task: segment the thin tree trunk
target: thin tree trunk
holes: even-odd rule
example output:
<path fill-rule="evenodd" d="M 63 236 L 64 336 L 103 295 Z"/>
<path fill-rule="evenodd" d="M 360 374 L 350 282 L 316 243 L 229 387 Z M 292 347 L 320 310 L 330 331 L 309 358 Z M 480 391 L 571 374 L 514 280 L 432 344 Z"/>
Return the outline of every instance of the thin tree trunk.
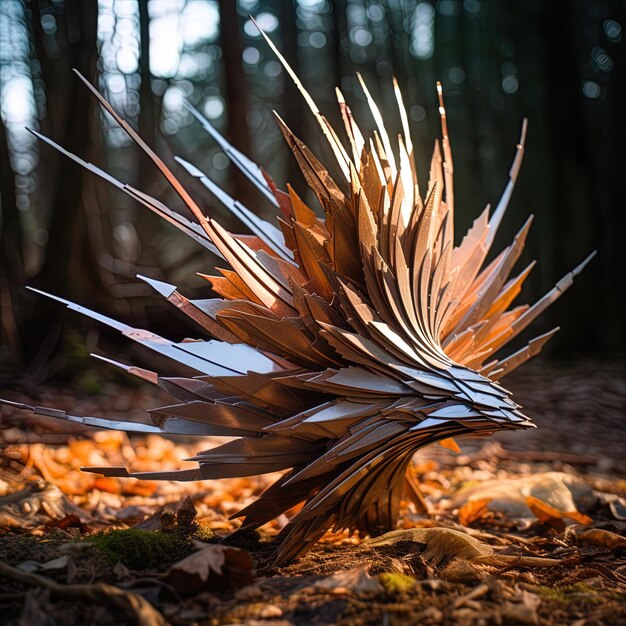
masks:
<path fill-rule="evenodd" d="M 0 304 L 0 343 L 6 343 L 14 360 L 21 364 L 23 357 L 22 346 L 16 313 L 19 309 L 16 305 L 24 280 L 24 269 L 21 245 L 21 232 L 19 214 L 17 209 L 14 177 L 11 166 L 5 126 L 0 119 Z"/>
<path fill-rule="evenodd" d="M 83 204 L 83 173 L 77 165 L 65 158 L 58 157 L 58 167 L 53 185 L 49 229 L 49 239 L 44 263 L 34 283 L 44 289 L 71 297 L 75 294 L 93 304 L 103 299 L 102 286 L 88 232 Z M 96 38 L 97 32 L 98 0 L 67 0 L 64 13 L 67 42 L 65 61 L 53 75 L 43 75 L 47 93 L 51 93 L 51 100 L 56 98 L 56 87 L 60 82 L 56 72 L 66 72 L 71 76 L 71 68 L 75 68 L 90 80 L 94 78 L 97 58 Z M 91 95 L 77 78 L 67 82 L 63 96 L 65 104 L 63 120 L 59 120 L 60 135 L 53 138 L 70 151 L 90 161 L 89 153 L 93 104 Z M 46 337 L 58 323 L 58 307 L 52 308 L 41 302 L 35 309 L 34 319 L 28 325 L 34 331 L 29 338 L 29 353 L 34 353 Z"/>
<path fill-rule="evenodd" d="M 285 0 L 280 3 L 281 9 L 280 17 L 282 48 L 283 54 L 298 76 L 301 76 L 298 58 L 297 27 L 294 0 Z M 281 115 L 288 127 L 292 129 L 297 135 L 302 131 L 298 128 L 302 121 L 302 97 L 297 88 L 289 76 L 285 74 L 284 79 L 284 97 Z M 287 168 L 286 172 L 287 180 L 295 189 L 301 188 L 304 183 L 304 178 L 295 158 L 289 153 L 287 159 Z"/>
<path fill-rule="evenodd" d="M 241 38 L 242 25 L 237 10 L 237 3 L 232 0 L 220 0 L 219 5 L 221 24 L 221 44 L 225 69 L 226 105 L 228 124 L 227 128 L 229 139 L 236 148 L 245 154 L 250 154 L 250 144 L 247 121 L 248 105 L 247 80 L 243 70 L 242 59 L 243 48 Z M 250 186 L 240 172 L 236 171 L 234 175 L 234 185 L 235 195 L 245 203 L 253 197 Z"/>

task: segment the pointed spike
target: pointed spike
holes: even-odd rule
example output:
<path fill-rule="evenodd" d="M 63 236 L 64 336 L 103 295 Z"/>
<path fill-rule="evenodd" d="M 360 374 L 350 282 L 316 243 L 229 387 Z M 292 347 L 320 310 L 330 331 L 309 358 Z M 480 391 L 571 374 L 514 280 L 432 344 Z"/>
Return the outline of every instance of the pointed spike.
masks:
<path fill-rule="evenodd" d="M 508 205 L 520 170 L 523 158 L 528 124 L 528 120 L 525 117 L 523 120 L 519 143 L 517 144 L 515 156 L 509 172 L 509 179 L 500 199 L 489 222 L 489 226 L 486 246 L 491 246 Z"/>
<path fill-rule="evenodd" d="M 349 164 L 345 158 L 342 146 L 338 143 L 333 135 L 329 130 L 327 125 L 316 104 L 298 77 L 285 58 L 265 32 L 260 27 L 251 15 L 251 20 L 257 28 L 264 39 L 285 69 L 304 98 L 307 104 L 321 127 L 323 133 L 332 149 L 338 164 L 346 181 L 350 180 Z"/>
<path fill-rule="evenodd" d="M 98 313 L 92 310 L 55 295 L 49 293 L 42 290 L 27 286 L 26 288 L 29 290 L 64 304 L 69 309 L 87 316 L 122 332 L 126 332 L 132 330 L 130 326 Z"/>
<path fill-rule="evenodd" d="M 128 373 L 158 386 L 159 376 L 156 372 L 135 366 L 127 365 L 104 356 L 94 353 L 90 353 L 90 356 L 104 362 L 124 370 Z"/>
<path fill-rule="evenodd" d="M 198 232 L 193 232 L 193 226 L 188 220 L 172 211 L 155 199 L 118 180 L 105 171 L 66 150 L 61 146 L 47 137 L 31 129 L 28 129 L 32 134 L 52 147 L 75 162 L 123 191 L 134 199 L 158 214 L 163 218 L 175 225 L 189 236 L 195 239 L 214 253 L 221 257 L 219 250 L 211 243 L 203 229 L 198 226 Z M 204 240 L 198 239 L 198 234 L 202 236 Z"/>
<path fill-rule="evenodd" d="M 100 168 L 88 162 L 74 154 L 68 151 L 60 145 L 44 135 L 30 128 L 26 128 L 26 130 L 55 149 L 56 150 L 80 165 L 112 184 L 118 188 L 123 189 L 124 183 L 115 178 Z"/>
<path fill-rule="evenodd" d="M 202 178 L 205 174 L 195 166 L 181 157 L 177 156 L 174 156 L 174 160 L 186 169 L 187 172 L 192 176 L 198 178 Z"/>
<path fill-rule="evenodd" d="M 261 35 L 290 76 L 298 89 L 300 91 L 311 111 L 316 115 L 320 113 L 319 109 L 313 99 L 304 87 L 294 70 L 291 67 L 285 58 L 275 45 L 268 35 L 264 32 L 253 17 L 249 15 L 249 18 L 256 27 Z"/>
<path fill-rule="evenodd" d="M 151 287 L 161 295 L 166 298 L 168 298 L 176 291 L 177 287 L 174 285 L 161 281 L 149 278 L 139 274 L 137 274 L 136 277 L 150 285 Z"/>
<path fill-rule="evenodd" d="M 588 264 L 597 254 L 597 250 L 593 250 L 578 266 L 573 269 L 571 273 L 574 277 L 579 275 Z"/>
<path fill-rule="evenodd" d="M 0 405 L 3 405 L 22 410 L 28 410 L 33 411 L 34 407 L 30 405 L 13 401 L 8 400 L 0 397 Z"/>
<path fill-rule="evenodd" d="M 448 212 L 454 216 L 454 203 L 453 174 L 454 170 L 451 149 L 449 139 L 447 123 L 447 118 L 443 96 L 443 88 L 441 82 L 437 81 L 436 85 L 437 89 L 439 104 L 439 111 L 441 123 L 442 135 L 443 161 L 443 166 L 445 181 L 445 200 Z"/>
<path fill-rule="evenodd" d="M 118 124 L 141 148 L 157 167 L 189 209 L 194 215 L 206 233 L 209 238 L 213 239 L 214 233 L 211 224 L 195 201 L 191 197 L 171 171 L 162 160 L 141 138 L 138 134 L 114 109 L 111 105 L 98 91 L 75 67 L 73 71 L 79 78 L 83 82 L 105 110 L 111 115 Z"/>
<path fill-rule="evenodd" d="M 165 220 L 172 224 L 187 235 L 219 257 L 224 258 L 220 250 L 214 245 L 204 229 L 198 224 L 189 220 L 183 216 L 162 204 L 161 202 L 150 196 L 126 184 L 123 190 L 134 199 L 142 204 Z"/>
<path fill-rule="evenodd" d="M 61 409 L 57 409 L 43 406 L 33 406 L 25 404 L 11 402 L 6 400 L 0 399 L 0 404 L 5 404 L 16 408 L 33 412 L 35 415 L 39 415 L 85 425 L 108 429 L 132 432 L 155 433 L 159 433 L 162 431 L 158 427 L 137 422 L 128 422 L 88 416 L 80 416 L 72 415 Z"/>
<path fill-rule="evenodd" d="M 411 155 L 413 148 L 407 114 L 402 95 L 397 79 L 394 74 L 392 77 L 393 87 L 397 102 L 401 120 L 401 124 L 403 129 L 403 137 L 405 146 L 408 154 Z"/>
<path fill-rule="evenodd" d="M 385 129 L 383 117 L 379 109 L 371 95 L 363 78 L 359 71 L 356 74 L 367 100 L 368 105 L 376 123 L 377 129 L 384 147 L 388 163 L 392 171 L 392 178 L 396 178 L 397 170 L 395 159 L 389 137 Z"/>
<path fill-rule="evenodd" d="M 557 326 L 551 330 L 530 340 L 527 345 L 505 358 L 489 365 L 489 374 L 486 367 L 480 371 L 484 373 L 493 380 L 498 380 L 508 374 L 531 358 L 537 355 L 543 347 L 561 328 Z"/>
<path fill-rule="evenodd" d="M 83 472 L 90 473 L 94 473 L 103 475 L 107 477 L 126 478 L 131 477 L 126 467 L 118 466 L 107 466 L 103 467 L 97 466 L 81 466 L 80 469 Z"/>
<path fill-rule="evenodd" d="M 286 247 L 282 234 L 278 228 L 259 217 L 238 201 L 234 199 L 196 167 L 183 159 L 174 157 L 192 175 L 198 178 L 203 185 L 236 217 L 262 241 L 282 259 L 293 264 L 293 255 Z"/>
<path fill-rule="evenodd" d="M 199 179 L 210 192 L 217 197 L 219 201 L 223 203 L 229 210 L 233 211 L 235 206 L 235 200 L 198 168 L 180 157 L 175 157 L 175 160 L 185 168 L 190 175 Z"/>
<path fill-rule="evenodd" d="M 131 368 L 131 366 L 122 363 L 114 360 L 108 357 L 95 353 L 90 353 L 90 356 L 96 359 L 107 363 L 124 370 L 128 372 Z"/>
<path fill-rule="evenodd" d="M 244 154 L 229 143 L 223 135 L 194 107 L 186 100 L 183 103 L 185 107 L 196 119 L 208 134 L 213 138 L 223 151 L 233 163 L 257 188 L 273 205 L 279 206 L 273 194 L 266 181 L 261 168 Z M 177 158 L 179 163 L 182 161 Z M 197 175 L 190 172 L 193 176 Z"/>

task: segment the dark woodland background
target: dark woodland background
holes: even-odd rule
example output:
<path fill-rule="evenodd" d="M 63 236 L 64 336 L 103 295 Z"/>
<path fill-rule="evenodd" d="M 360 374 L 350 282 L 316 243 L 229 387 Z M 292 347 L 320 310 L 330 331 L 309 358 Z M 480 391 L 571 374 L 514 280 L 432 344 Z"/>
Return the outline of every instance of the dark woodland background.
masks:
<path fill-rule="evenodd" d="M 284 52 L 323 111 L 335 124 L 340 122 L 333 89 L 339 83 L 363 128 L 372 127 L 353 73 L 361 71 L 387 117 L 399 123 L 390 88 L 391 73 L 397 74 L 409 108 L 419 173 L 425 181 L 433 142 L 440 134 L 434 81 L 444 84 L 456 178 L 458 234 L 462 233 L 488 202 L 496 203 L 504 185 L 524 115 L 530 122 L 524 166 L 497 247 L 505 246 L 530 212 L 536 215 L 524 260 L 540 259 L 523 293 L 526 302 L 538 298 L 596 247 L 599 254 L 574 286 L 534 327 L 536 335 L 560 323 L 562 330 L 546 351 L 553 357 L 593 356 L 606 359 L 623 353 L 625 210 L 625 1 L 487 0 L 237 0 L 0 0 L 0 230 L 0 387 L 21 380 L 70 379 L 95 392 L 102 377 L 111 376 L 108 368 L 87 361 L 87 352 L 128 353 L 134 349 L 112 333 L 24 289 L 27 284 L 58 294 L 139 327 L 148 328 L 174 339 L 199 334 L 134 276 L 138 273 L 177 284 L 185 295 L 210 297 L 210 289 L 195 272 L 211 273 L 215 258 L 126 196 L 40 143 L 24 127 L 40 130 L 71 151 L 182 211 L 183 207 L 152 165 L 102 111 L 71 71 L 75 67 L 89 78 L 178 174 L 207 212 L 235 226 L 224 216 L 218 202 L 172 161 L 177 153 L 201 168 L 247 205 L 269 218 L 272 208 L 230 167 L 226 158 L 181 104 L 185 98 L 194 104 L 239 148 L 265 167 L 281 186 L 292 180 L 300 190 L 303 183 L 272 119 L 272 108 L 322 157 L 328 156 L 320 144 L 312 116 L 248 18 L 251 13 Z"/>

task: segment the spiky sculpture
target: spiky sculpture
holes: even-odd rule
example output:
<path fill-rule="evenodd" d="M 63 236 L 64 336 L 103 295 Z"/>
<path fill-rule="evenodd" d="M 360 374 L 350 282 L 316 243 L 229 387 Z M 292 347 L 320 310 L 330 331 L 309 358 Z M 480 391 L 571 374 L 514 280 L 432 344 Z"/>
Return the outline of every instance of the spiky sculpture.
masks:
<path fill-rule="evenodd" d="M 130 338 L 198 372 L 198 377 L 166 377 L 143 369 L 110 362 L 167 390 L 179 402 L 150 411 L 151 425 L 67 415 L 64 411 L 19 405 L 44 415 L 127 431 L 236 436 L 234 440 L 196 455 L 197 470 L 130 474 L 123 468 L 88 468 L 106 475 L 157 479 L 196 480 L 286 472 L 253 503 L 239 512 L 244 528 L 255 528 L 298 505 L 303 505 L 281 533 L 275 562 L 286 562 L 303 553 L 329 529 L 359 529 L 374 535 L 394 528 L 403 488 L 419 503 L 419 493 L 405 473 L 415 451 L 435 442 L 454 447 L 454 437 L 534 426 L 497 381 L 537 352 L 557 329 L 537 337 L 524 348 L 505 358 L 492 357 L 566 290 L 584 263 L 566 276 L 535 305 L 510 308 L 533 264 L 509 280 L 531 225 L 529 219 L 510 245 L 485 267 L 485 261 L 512 192 L 522 160 L 526 130 L 525 122 L 504 193 L 490 217 L 487 206 L 458 247 L 453 246 L 453 167 L 441 89 L 438 84 L 443 145 L 435 144 L 426 194 L 419 188 L 407 119 L 398 85 L 393 81 L 404 132 L 392 143 L 380 112 L 360 80 L 377 129 L 367 141 L 338 90 L 338 98 L 348 143 L 344 146 L 278 51 L 267 39 L 308 103 L 335 157 L 339 179 L 335 181 L 309 149 L 276 117 L 285 139 L 325 214 L 322 220 L 290 187 L 281 192 L 265 172 L 226 142 L 196 110 L 189 109 L 233 161 L 279 211 L 278 229 L 227 195 L 195 167 L 179 159 L 190 175 L 198 177 L 253 234 L 232 234 L 204 214 L 167 167 L 82 76 L 103 107 L 147 153 L 181 197 L 197 221 L 190 222 L 155 199 L 115 179 L 38 134 L 45 141 L 132 196 L 223 259 L 229 268 L 206 278 L 221 298 L 189 301 L 171 285 L 141 277 L 215 339 L 177 343 L 115 321 L 57 297 L 67 306 L 112 326 Z"/>

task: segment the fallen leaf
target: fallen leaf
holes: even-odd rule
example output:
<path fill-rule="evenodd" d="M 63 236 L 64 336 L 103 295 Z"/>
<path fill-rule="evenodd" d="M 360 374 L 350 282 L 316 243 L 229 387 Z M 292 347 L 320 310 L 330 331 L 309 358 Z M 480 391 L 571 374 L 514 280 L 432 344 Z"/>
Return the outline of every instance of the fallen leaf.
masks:
<path fill-rule="evenodd" d="M 479 560 L 484 563 L 501 564 L 506 563 L 526 567 L 552 567 L 560 564 L 560 560 L 548 558 L 519 555 L 502 554 L 494 551 L 492 547 L 465 533 L 454 529 L 441 527 L 417 528 L 393 531 L 377 538 L 368 540 L 364 543 L 373 547 L 377 547 L 394 544 L 403 541 L 413 542 L 426 545 L 426 549 L 421 555 L 425 560 L 437 565 L 445 561 L 456 559 L 463 559 L 467 561 Z"/>
<path fill-rule="evenodd" d="M 94 482 L 93 488 L 101 491 L 109 493 L 118 494 L 121 492 L 120 483 L 116 478 L 110 477 L 97 477 Z"/>
<path fill-rule="evenodd" d="M 120 509 L 114 513 L 116 519 L 131 526 L 147 519 L 150 515 L 151 508 L 145 506 L 130 505 Z"/>
<path fill-rule="evenodd" d="M 585 543 L 608 548 L 613 549 L 626 547 L 626 538 L 613 532 L 601 529 L 590 529 L 580 533 L 577 536 L 578 540 Z"/>
<path fill-rule="evenodd" d="M 501 609 L 505 624 L 513 623 L 533 626 L 539 623 L 537 609 L 541 603 L 541 599 L 534 594 L 524 590 L 520 590 L 517 596 L 522 602 L 505 602 Z"/>
<path fill-rule="evenodd" d="M 40 480 L 22 490 L 2 497 L 0 501 L 0 528 L 10 528 L 31 529 L 43 526 L 51 520 L 57 520 L 62 519 L 71 514 L 76 516 L 83 521 L 88 522 L 92 520 L 91 516 L 68 499 L 58 487 Z"/>
<path fill-rule="evenodd" d="M 610 502 L 609 506 L 612 513 L 615 518 L 619 520 L 626 520 L 626 499 L 618 497 L 616 499 Z"/>
<path fill-rule="evenodd" d="M 62 556 L 43 563 L 41 563 L 30 560 L 24 561 L 16 566 L 18 570 L 31 573 L 39 571 L 47 571 L 63 569 L 67 566 L 69 558 L 66 554 Z"/>
<path fill-rule="evenodd" d="M 468 526 L 483 516 L 488 510 L 488 506 L 491 501 L 491 498 L 480 499 L 470 500 L 461 507 L 458 514 L 460 524 L 464 526 Z"/>
<path fill-rule="evenodd" d="M 576 477 L 560 472 L 546 472 L 513 479 L 493 479 L 458 491 L 449 503 L 449 508 L 462 508 L 466 503 L 490 499 L 488 510 L 501 513 L 510 519 L 523 518 L 531 518 L 538 514 L 544 516 L 549 515 L 542 505 L 559 512 L 560 517 L 552 515 L 550 519 L 559 519 L 566 517 L 584 523 L 590 523 L 590 519 L 579 512 L 579 508 L 588 508 L 596 499 L 590 486 Z M 536 505 L 534 512 L 529 503 Z M 537 500 L 543 504 L 537 506 Z"/>
<path fill-rule="evenodd" d="M 125 495 L 133 495 L 147 497 L 151 497 L 157 492 L 158 486 L 157 481 L 139 480 L 134 481 L 126 481 L 122 483 L 121 493 Z"/>
<path fill-rule="evenodd" d="M 137 529 L 153 531 L 168 531 L 166 532 L 178 531 L 189 532 L 193 530 L 193 522 L 197 514 L 197 512 L 189 496 L 187 496 L 178 502 L 166 505 L 147 518 L 132 526 Z"/>
<path fill-rule="evenodd" d="M 51 520 L 45 524 L 46 528 L 58 528 L 62 530 L 66 530 L 69 528 L 75 528 L 79 529 L 80 533 L 83 534 L 87 533 L 91 530 L 87 524 L 84 524 L 76 514 L 70 513 L 59 519 Z"/>
<path fill-rule="evenodd" d="M 64 555 L 41 564 L 40 569 L 44 571 L 63 569 L 67 566 L 69 559 L 68 555 Z"/>
<path fill-rule="evenodd" d="M 204 547 L 171 566 L 165 575 L 163 580 L 182 595 L 194 595 L 203 591 L 218 593 L 228 590 L 241 588 L 254 582 L 254 574 L 251 556 L 247 551 L 237 548 L 220 545 L 199 544 Z"/>
<path fill-rule="evenodd" d="M 368 574 L 366 566 L 362 566 L 349 570 L 339 572 L 321 579 L 302 591 L 325 591 L 330 593 L 339 595 L 352 593 L 357 594 L 370 594 L 382 593 L 384 589 L 377 579 L 372 577 Z"/>
<path fill-rule="evenodd" d="M 22 571 L 31 573 L 40 570 L 40 563 L 36 562 L 32 560 L 28 560 L 20 563 L 15 567 Z"/>
<path fill-rule="evenodd" d="M 588 525 L 592 523 L 592 519 L 585 515 L 576 511 L 560 511 L 538 498 L 532 496 L 528 496 L 525 501 L 532 513 L 537 517 L 540 522 L 549 524 L 559 530 L 563 530 L 565 527 L 564 518 L 568 518 L 578 522 L 584 525 Z"/>
<path fill-rule="evenodd" d="M 279 618 L 283 616 L 283 611 L 278 606 L 271 604 L 267 604 L 259 608 L 259 618 L 262 620 L 266 620 Z"/>
<path fill-rule="evenodd" d="M 454 438 L 448 438 L 439 441 L 439 445 L 449 450 L 460 454 L 462 451 L 458 444 Z"/>
<path fill-rule="evenodd" d="M 494 551 L 492 547 L 483 543 L 467 534 L 450 528 L 434 527 L 436 528 L 418 528 L 392 531 L 381 536 L 367 541 L 370 546 L 377 547 L 394 544 L 403 541 L 408 541 L 426 545 L 426 550 L 422 555 L 424 559 L 436 565 L 440 563 L 445 559 L 460 558 L 471 560 L 481 557 L 493 556 Z"/>

